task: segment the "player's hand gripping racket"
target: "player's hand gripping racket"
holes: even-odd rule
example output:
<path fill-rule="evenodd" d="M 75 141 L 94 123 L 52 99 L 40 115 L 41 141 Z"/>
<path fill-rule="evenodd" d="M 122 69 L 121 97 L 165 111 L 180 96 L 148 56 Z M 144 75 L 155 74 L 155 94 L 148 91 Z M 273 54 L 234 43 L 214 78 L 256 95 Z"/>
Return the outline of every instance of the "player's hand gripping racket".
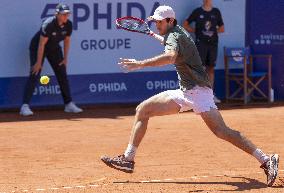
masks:
<path fill-rule="evenodd" d="M 118 18 L 116 21 L 116 25 L 120 28 L 128 31 L 141 33 L 146 34 L 152 36 L 158 40 L 162 43 L 163 43 L 164 39 L 163 37 L 157 34 L 156 34 L 152 31 L 150 29 L 147 23 L 141 19 L 129 16 L 125 16 L 127 17 Z"/>

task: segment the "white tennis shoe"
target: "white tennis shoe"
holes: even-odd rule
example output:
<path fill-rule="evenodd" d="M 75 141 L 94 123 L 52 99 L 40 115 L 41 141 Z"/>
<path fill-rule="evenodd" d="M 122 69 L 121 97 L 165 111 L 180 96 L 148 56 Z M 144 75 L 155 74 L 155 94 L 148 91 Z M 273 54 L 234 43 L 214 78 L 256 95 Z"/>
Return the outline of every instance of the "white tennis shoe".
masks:
<path fill-rule="evenodd" d="M 83 112 L 83 110 L 75 105 L 73 102 L 71 102 L 67 104 L 66 103 L 64 111 L 68 113 L 79 113 Z"/>

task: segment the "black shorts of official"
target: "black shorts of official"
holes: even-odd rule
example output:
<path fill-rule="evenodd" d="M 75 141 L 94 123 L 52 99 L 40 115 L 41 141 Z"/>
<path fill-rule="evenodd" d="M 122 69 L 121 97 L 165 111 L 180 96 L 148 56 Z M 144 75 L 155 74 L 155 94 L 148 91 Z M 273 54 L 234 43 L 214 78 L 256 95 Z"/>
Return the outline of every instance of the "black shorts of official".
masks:
<path fill-rule="evenodd" d="M 216 62 L 218 53 L 218 45 L 217 43 L 213 43 L 215 44 L 199 41 L 197 41 L 196 44 L 201 60 L 203 65 L 210 67 L 214 67 L 216 66 Z"/>

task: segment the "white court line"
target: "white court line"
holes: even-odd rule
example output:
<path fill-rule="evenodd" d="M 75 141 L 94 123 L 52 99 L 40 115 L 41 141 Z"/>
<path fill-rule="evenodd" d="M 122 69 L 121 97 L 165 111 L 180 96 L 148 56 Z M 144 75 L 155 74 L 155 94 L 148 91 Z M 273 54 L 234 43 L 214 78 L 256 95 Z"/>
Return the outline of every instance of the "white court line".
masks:
<path fill-rule="evenodd" d="M 94 184 L 90 184 L 89 187 L 98 187 L 100 185 Z"/>
<path fill-rule="evenodd" d="M 66 186 L 68 187 L 63 187 L 63 189 L 72 189 L 74 187 L 72 187 Z"/>
<path fill-rule="evenodd" d="M 184 180 L 186 178 L 175 178 L 175 180 Z"/>
<path fill-rule="evenodd" d="M 151 182 L 161 182 L 161 180 L 151 180 Z"/>
<path fill-rule="evenodd" d="M 149 183 L 151 181 L 145 180 L 139 182 L 143 183 Z"/>
<path fill-rule="evenodd" d="M 45 191 L 45 189 L 39 188 L 37 189 L 35 190 L 37 191 Z"/>
<path fill-rule="evenodd" d="M 159 182 L 167 181 L 182 180 L 194 179 L 194 180 L 202 178 L 220 177 L 226 177 L 227 175 L 225 174 L 221 175 L 217 175 L 207 176 L 206 175 L 200 176 L 194 176 L 183 178 L 170 178 L 164 179 L 144 180 L 138 182 L 142 183 Z M 104 184 L 100 185 L 96 184 L 82 185 L 73 186 L 76 188 L 86 188 L 87 186 L 90 187 L 95 187 L 111 185 L 111 183 L 109 184 Z M 54 187 L 50 188 L 47 189 L 50 190 L 54 190 L 67 189 L 71 189 L 74 187 L 70 186 L 65 186 L 61 188 Z M 93 181 L 93 182 L 97 182 L 102 181 L 108 178 L 104 177 L 99 179 Z M 34 189 L 37 191 L 48 191 L 45 189 L 37 188 L 39 189 Z M 246 174 L 236 174 L 232 175 L 228 175 L 229 176 L 233 176 L 244 175 Z M 121 185 L 122 185 L 126 184 L 122 182 L 120 183 L 111 182 L 113 183 Z M 21 190 L 18 190 L 24 192 L 29 192 L 29 190 L 25 189 Z M 264 173 L 262 172 L 256 172 L 253 174 Z M 279 170 L 279 172 L 284 172 L 284 170 Z M 14 193 L 18 191 L 16 191 L 11 191 L 11 193 Z M 2 192 L 0 192 L 0 193 L 4 193 Z M 251 174 L 253 173 L 248 173 Z"/>
<path fill-rule="evenodd" d="M 85 188 L 87 186 L 81 185 L 79 185 L 74 187 L 78 188 Z"/>

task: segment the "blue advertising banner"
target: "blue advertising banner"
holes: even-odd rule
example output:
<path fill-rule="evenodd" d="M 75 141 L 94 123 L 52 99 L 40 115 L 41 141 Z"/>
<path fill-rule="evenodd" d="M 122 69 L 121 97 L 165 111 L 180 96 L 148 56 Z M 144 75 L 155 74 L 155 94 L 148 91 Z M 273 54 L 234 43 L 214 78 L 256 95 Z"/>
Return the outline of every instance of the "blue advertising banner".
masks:
<path fill-rule="evenodd" d="M 284 99 L 284 63 L 283 61 L 284 55 L 284 0 L 275 0 L 271 1 L 263 0 L 251 0 L 247 2 L 247 45 L 251 46 L 253 54 L 272 54 L 272 86 L 274 90 L 275 95 L 275 99 Z M 256 69 L 264 67 L 262 66 L 256 67 Z"/>
<path fill-rule="evenodd" d="M 33 0 L 17 1 L 1 0 L 1 6 L 6 8 L 0 11 L 0 21 L 1 25 L 0 32 L 2 38 L 0 42 L 0 108 L 21 106 L 23 90 L 30 69 L 28 48 L 31 38 L 40 28 L 42 19 L 54 14 L 56 3 L 61 2 L 67 3 L 70 7 L 72 12 L 70 19 L 73 23 L 73 31 L 71 39 L 71 46 L 69 55 L 68 72 L 73 97 L 75 102 L 81 104 L 109 103 L 120 102 L 138 102 L 162 90 L 176 88 L 177 77 L 172 64 L 161 68 L 146 68 L 135 73 L 124 74 L 117 63 L 120 57 L 142 59 L 152 57 L 163 52 L 163 46 L 153 38 L 140 34 L 118 30 L 115 25 L 115 18 L 130 15 L 144 19 L 153 13 L 157 6 L 164 4 L 172 6 L 175 11 L 178 22 L 181 25 L 194 9 L 202 5 L 203 0 L 185 1 L 161 0 L 132 1 L 128 0 L 123 1 L 115 0 L 109 1 L 99 0 L 91 1 L 87 0 L 77 1 L 73 0 L 59 1 Z M 224 20 L 226 32 L 220 35 L 220 40 L 217 64 L 216 85 L 216 92 L 218 96 L 224 96 L 223 61 L 223 46 L 234 47 L 240 47 L 245 45 L 245 0 L 215 0 L 213 5 L 220 9 Z M 59 87 L 49 64 L 45 61 L 43 66 L 42 75 L 47 75 L 51 77 L 51 83 L 45 86 L 41 84 L 37 86 L 32 100 L 31 105 L 53 105 L 62 104 Z M 156 31 L 155 25 L 150 23 L 151 30 Z"/>
<path fill-rule="evenodd" d="M 82 75 L 73 75 L 69 76 L 73 100 L 82 104 L 92 104 L 97 103 L 101 104 L 106 103 L 132 103 L 141 101 L 164 90 L 171 90 L 179 88 L 176 72 L 172 71 L 161 71 L 159 72 L 144 72 L 124 74 L 125 73 L 104 74 Z M 23 83 L 28 79 L 22 77 L 18 78 L 0 78 L 0 103 L 2 108 L 18 107 L 20 102 L 22 101 Z M 60 89 L 55 77 L 51 76 L 51 82 L 47 85 L 38 85 L 33 93 L 32 104 L 34 106 L 56 105 L 63 104 Z"/>

